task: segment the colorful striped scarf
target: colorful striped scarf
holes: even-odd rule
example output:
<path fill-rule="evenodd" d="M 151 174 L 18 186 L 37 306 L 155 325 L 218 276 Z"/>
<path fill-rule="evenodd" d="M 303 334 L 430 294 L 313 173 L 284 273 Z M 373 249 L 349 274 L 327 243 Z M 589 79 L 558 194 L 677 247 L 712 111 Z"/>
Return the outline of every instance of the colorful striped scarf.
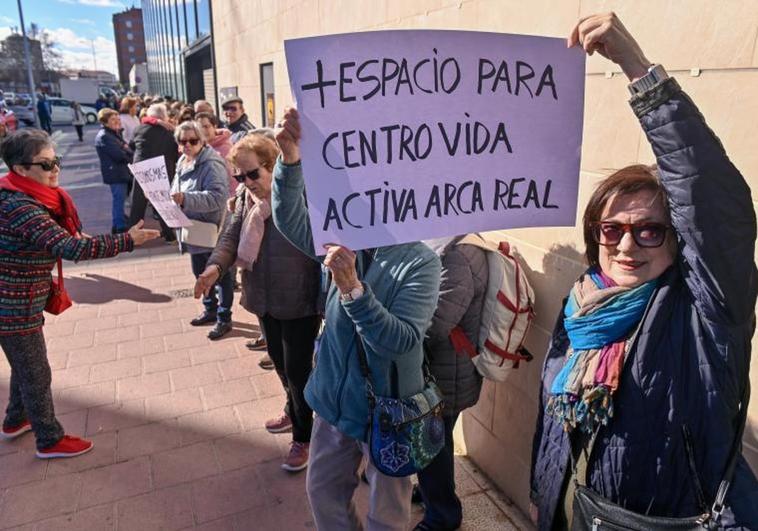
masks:
<path fill-rule="evenodd" d="M 562 422 L 566 431 L 570 431 L 577 427 L 587 433 L 592 433 L 601 424 L 606 425 L 613 416 L 613 395 L 618 388 L 626 354 L 626 342 L 639 323 L 656 285 L 655 279 L 632 289 L 618 286 L 612 280 L 596 268 L 591 268 L 574 284 L 564 310 L 564 324 L 570 343 L 565 363 L 552 384 L 546 412 Z"/>

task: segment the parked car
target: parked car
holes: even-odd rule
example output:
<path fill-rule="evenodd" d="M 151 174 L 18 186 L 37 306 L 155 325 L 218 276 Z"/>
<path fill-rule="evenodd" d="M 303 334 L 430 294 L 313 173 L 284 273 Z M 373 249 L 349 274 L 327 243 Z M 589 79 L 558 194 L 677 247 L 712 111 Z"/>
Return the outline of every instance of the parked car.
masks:
<path fill-rule="evenodd" d="M 26 93 L 21 93 L 17 94 L 15 99 L 16 103 L 16 105 L 25 106 L 31 105 L 31 98 L 30 94 Z"/>
<path fill-rule="evenodd" d="M 11 105 L 15 105 L 15 100 L 16 96 L 15 93 L 11 92 L 4 92 L 3 96 L 6 104 L 10 106 Z"/>
<path fill-rule="evenodd" d="M 47 101 L 49 102 L 51 109 L 52 123 L 66 123 L 70 124 L 73 118 L 73 110 L 71 107 L 71 101 L 66 99 L 54 97 L 47 97 Z M 95 108 L 87 105 L 81 105 L 81 110 L 84 114 L 88 124 L 93 124 L 97 122 L 97 112 Z"/>

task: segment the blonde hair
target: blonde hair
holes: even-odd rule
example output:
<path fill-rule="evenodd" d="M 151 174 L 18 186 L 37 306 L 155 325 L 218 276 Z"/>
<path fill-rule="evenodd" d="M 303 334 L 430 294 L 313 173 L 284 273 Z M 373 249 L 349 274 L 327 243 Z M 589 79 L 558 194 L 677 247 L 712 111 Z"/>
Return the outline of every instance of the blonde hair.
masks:
<path fill-rule="evenodd" d="M 241 152 L 254 153 L 258 159 L 259 163 L 270 172 L 273 172 L 274 166 L 279 153 L 278 147 L 275 142 L 265 136 L 257 134 L 253 135 L 249 134 L 234 144 L 228 155 L 227 159 L 235 166 L 237 166 L 237 160 Z"/>

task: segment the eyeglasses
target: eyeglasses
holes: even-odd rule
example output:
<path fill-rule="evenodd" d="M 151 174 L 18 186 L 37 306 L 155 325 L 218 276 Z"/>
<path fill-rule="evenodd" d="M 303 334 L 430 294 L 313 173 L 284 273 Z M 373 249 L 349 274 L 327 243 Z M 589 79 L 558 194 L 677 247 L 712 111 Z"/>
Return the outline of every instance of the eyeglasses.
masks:
<path fill-rule="evenodd" d="M 593 237 L 596 243 L 605 246 L 613 246 L 618 245 L 625 234 L 630 231 L 635 242 L 639 247 L 648 248 L 656 248 L 661 246 L 665 242 L 667 232 L 671 227 L 664 224 L 647 222 L 636 224 L 628 224 L 600 221 L 591 224 Z"/>
<path fill-rule="evenodd" d="M 223 107 L 222 105 L 222 110 L 226 112 L 236 112 L 240 110 L 240 108 L 235 105 L 231 105 L 233 106 L 229 106 Z"/>
<path fill-rule="evenodd" d="M 244 183 L 246 178 L 248 178 L 253 181 L 257 180 L 260 177 L 259 172 L 260 167 L 255 169 L 248 172 L 233 175 L 235 180 L 240 183 Z"/>
<path fill-rule="evenodd" d="M 191 139 L 179 140 L 179 144 L 183 146 L 189 144 L 193 146 L 195 146 L 201 141 L 197 138 L 193 138 Z"/>
<path fill-rule="evenodd" d="M 61 157 L 57 156 L 50 160 L 46 160 L 38 162 L 25 162 L 20 164 L 26 166 L 39 166 L 45 171 L 52 171 L 56 167 L 60 168 L 62 160 Z"/>

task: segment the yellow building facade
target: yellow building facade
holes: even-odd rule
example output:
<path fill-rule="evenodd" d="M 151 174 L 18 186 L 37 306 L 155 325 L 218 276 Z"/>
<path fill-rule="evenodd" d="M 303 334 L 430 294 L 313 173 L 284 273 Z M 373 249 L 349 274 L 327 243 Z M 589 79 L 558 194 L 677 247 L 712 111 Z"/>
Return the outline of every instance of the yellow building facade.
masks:
<path fill-rule="evenodd" d="M 243 98 L 251 122 L 270 125 L 292 101 L 284 53 L 284 39 L 337 33 L 389 29 L 459 29 L 565 37 L 581 16 L 614 10 L 638 41 L 651 61 L 663 64 L 693 98 L 752 188 L 758 186 L 758 143 L 753 135 L 758 122 L 758 0 L 270 0 L 213 0 L 213 29 L 218 88 L 223 92 L 234 92 Z M 562 300 L 584 267 L 581 228 L 507 230 L 493 236 L 510 241 L 523 259 L 537 297 L 537 317 L 526 343 L 530 351 L 538 355 L 532 363 L 524 365 L 504 384 L 485 383 L 479 404 L 464 414 L 458 435 L 468 454 L 519 507 L 526 512 L 532 436 L 534 431 L 542 360 Z M 595 184 L 612 170 L 637 162 L 650 163 L 655 160 L 637 121 L 628 105 L 627 81 L 618 68 L 600 56 L 592 56 L 587 63 L 579 216 Z M 758 470 L 758 399 L 751 402 L 743 450 L 754 470 Z M 754 388 L 758 386 L 758 363 L 750 371 Z"/>

